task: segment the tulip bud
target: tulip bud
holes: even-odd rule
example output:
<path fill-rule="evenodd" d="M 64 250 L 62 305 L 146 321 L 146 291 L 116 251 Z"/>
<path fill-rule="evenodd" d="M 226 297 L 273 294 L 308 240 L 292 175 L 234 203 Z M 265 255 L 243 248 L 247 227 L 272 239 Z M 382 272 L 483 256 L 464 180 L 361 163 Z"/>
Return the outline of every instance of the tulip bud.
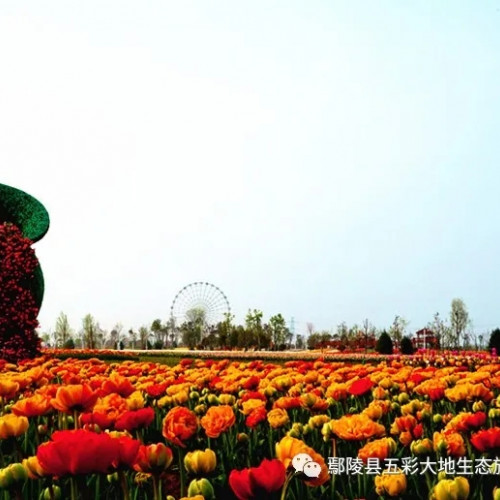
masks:
<path fill-rule="evenodd" d="M 218 405 L 219 402 L 217 396 L 214 394 L 210 394 L 207 398 L 208 403 L 211 405 Z"/>
<path fill-rule="evenodd" d="M 493 491 L 493 500 L 500 500 L 500 488 L 496 487 L 495 487 Z"/>
<path fill-rule="evenodd" d="M 437 476 L 438 480 L 439 481 L 443 480 L 447 478 L 447 475 L 445 471 L 440 471 Z"/>
<path fill-rule="evenodd" d="M 193 401 L 197 401 L 198 400 L 200 396 L 198 392 L 196 391 L 191 391 L 189 395 L 189 399 Z"/>
<path fill-rule="evenodd" d="M 37 430 L 39 435 L 46 435 L 48 431 L 48 426 L 44 424 L 40 424 L 39 426 L 38 424 Z"/>
<path fill-rule="evenodd" d="M 313 430 L 311 426 L 308 424 L 307 424 L 303 426 L 303 435 L 308 435 Z"/>
<path fill-rule="evenodd" d="M 269 385 L 264 389 L 264 393 L 269 399 L 269 397 L 273 397 L 276 394 L 277 390 L 275 387 Z"/>
<path fill-rule="evenodd" d="M 194 407 L 194 412 L 199 415 L 202 414 L 206 413 L 207 409 L 206 405 L 202 404 L 200 404 Z"/>
<path fill-rule="evenodd" d="M 115 473 L 107 475 L 107 480 L 109 484 L 114 483 L 119 481 L 119 477 L 117 472 L 115 472 Z"/>
<path fill-rule="evenodd" d="M 52 485 L 44 489 L 41 496 L 42 500 L 60 500 L 62 497 L 61 488 L 56 485 Z"/>
<path fill-rule="evenodd" d="M 197 450 L 192 452 L 188 452 L 184 458 L 184 463 L 186 470 L 192 474 L 208 474 L 212 472 L 215 468 L 217 463 L 215 451 L 207 448 L 205 451 Z"/>
<path fill-rule="evenodd" d="M 10 489 L 18 483 L 24 482 L 28 479 L 28 475 L 27 471 L 24 466 L 20 463 L 14 463 L 0 470 L 0 488 L 5 489 Z"/>
<path fill-rule="evenodd" d="M 248 434 L 244 433 L 238 433 L 236 437 L 237 441 L 240 443 L 247 443 L 249 439 L 249 438 Z"/>
<path fill-rule="evenodd" d="M 196 479 L 190 482 L 188 489 L 188 497 L 192 497 L 197 495 L 201 495 L 207 500 L 215 500 L 215 493 L 212 485 L 208 479 L 203 478 L 196 481 Z"/>
<path fill-rule="evenodd" d="M 488 416 L 490 419 L 494 419 L 499 418 L 500 414 L 500 410 L 499 409 L 491 408 L 488 412 Z"/>
<path fill-rule="evenodd" d="M 323 439 L 326 443 L 327 442 L 330 440 L 332 431 L 329 423 L 325 423 L 322 428 L 321 433 L 323 435 Z"/>
<path fill-rule="evenodd" d="M 419 440 L 416 440 L 412 442 L 410 447 L 411 451 L 414 455 L 423 455 L 431 453 L 433 450 L 433 444 L 431 440 L 427 438 Z"/>
<path fill-rule="evenodd" d="M 486 406 L 484 402 L 482 401 L 476 401 L 475 403 L 474 401 L 472 408 L 473 412 L 485 411 L 486 410 Z"/>
<path fill-rule="evenodd" d="M 229 394 L 221 394 L 218 398 L 219 403 L 225 405 L 233 405 L 236 403 L 236 399 L 233 395 Z"/>
<path fill-rule="evenodd" d="M 391 410 L 396 412 L 400 410 L 400 406 L 399 404 L 394 402 L 394 403 L 391 404 Z"/>
<path fill-rule="evenodd" d="M 442 421 L 442 415 L 440 414 L 434 414 L 432 418 L 433 422 L 436 424 L 440 424 Z"/>
<path fill-rule="evenodd" d="M 409 402 L 409 395 L 405 392 L 403 392 L 398 395 L 397 399 L 400 404 L 405 404 Z"/>

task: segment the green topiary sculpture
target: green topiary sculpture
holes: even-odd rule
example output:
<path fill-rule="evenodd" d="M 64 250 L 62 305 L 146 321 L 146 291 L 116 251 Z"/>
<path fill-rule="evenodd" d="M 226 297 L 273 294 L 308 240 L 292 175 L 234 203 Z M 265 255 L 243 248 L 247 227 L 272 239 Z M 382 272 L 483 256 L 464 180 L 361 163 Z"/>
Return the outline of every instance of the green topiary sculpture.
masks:
<path fill-rule="evenodd" d="M 41 239 L 47 232 L 50 224 L 48 212 L 38 200 L 18 189 L 0 183 L 0 357 L 13 362 L 34 356 L 39 353 L 40 340 L 34 331 L 38 324 L 36 318 L 42 303 L 44 292 L 44 281 L 42 271 L 31 244 Z"/>

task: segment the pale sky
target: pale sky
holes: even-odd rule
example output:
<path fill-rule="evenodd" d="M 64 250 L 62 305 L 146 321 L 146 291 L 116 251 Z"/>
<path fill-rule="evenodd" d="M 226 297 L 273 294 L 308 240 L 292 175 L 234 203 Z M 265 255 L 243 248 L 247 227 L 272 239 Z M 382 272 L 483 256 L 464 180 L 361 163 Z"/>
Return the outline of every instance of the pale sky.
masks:
<path fill-rule="evenodd" d="M 366 317 L 379 328 L 389 327 L 396 313 L 410 321 L 410 331 L 424 326 L 437 311 L 448 317 L 452 298 L 464 299 L 477 332 L 500 326 L 499 205 L 500 181 L 500 8 L 497 2 L 302 1 L 198 2 L 55 1 L 49 2 L 8 0 L 0 4 L 0 182 L 28 191 L 48 207 L 52 228 L 35 247 L 45 275 L 46 292 L 39 318 L 42 330 L 51 330 L 60 311 L 66 312 L 74 329 L 79 329 L 84 315 L 91 312 L 106 330 L 117 322 L 136 328 L 157 318 L 167 320 L 175 292 L 192 281 L 209 281 L 224 290 L 240 323 L 249 307 L 263 310 L 265 320 L 277 312 L 295 320 L 296 333 L 304 333 L 308 321 L 318 329 L 331 329 L 341 322 L 361 323 Z"/>

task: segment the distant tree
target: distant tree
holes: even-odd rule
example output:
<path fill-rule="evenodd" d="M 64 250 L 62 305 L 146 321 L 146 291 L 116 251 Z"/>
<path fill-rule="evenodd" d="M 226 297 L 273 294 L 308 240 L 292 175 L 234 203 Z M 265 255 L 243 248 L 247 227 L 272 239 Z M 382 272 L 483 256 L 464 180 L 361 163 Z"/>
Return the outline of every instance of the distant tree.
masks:
<path fill-rule="evenodd" d="M 232 323 L 234 319 L 234 315 L 225 312 L 224 316 L 224 320 L 220 322 L 216 325 L 217 345 L 220 347 L 225 347 L 229 346 L 229 340 L 231 332 L 234 327 Z"/>
<path fill-rule="evenodd" d="M 64 346 L 72 335 L 73 333 L 70 327 L 67 315 L 64 313 L 62 311 L 56 321 L 55 332 L 56 346 Z"/>
<path fill-rule="evenodd" d="M 252 311 L 249 309 L 245 319 L 245 328 L 249 338 L 253 340 L 258 349 L 265 347 L 266 341 L 264 333 L 264 328 L 262 322 L 263 315 L 262 311 L 255 309 Z M 238 344 L 242 347 L 247 347 L 248 342 L 245 339 L 243 342 L 245 345 Z"/>
<path fill-rule="evenodd" d="M 299 334 L 296 337 L 295 347 L 298 349 L 304 349 L 305 345 L 303 336 Z"/>
<path fill-rule="evenodd" d="M 451 304 L 450 321 L 453 334 L 454 338 L 455 346 L 460 346 L 460 337 L 464 332 L 469 322 L 469 316 L 465 304 L 463 300 L 459 298 L 453 299 Z"/>
<path fill-rule="evenodd" d="M 449 325 L 445 321 L 441 319 L 439 312 L 436 312 L 434 315 L 433 321 L 428 323 L 427 328 L 433 332 L 436 337 L 439 347 L 440 348 L 445 349 L 450 348 L 453 344 L 453 337 L 451 329 Z"/>
<path fill-rule="evenodd" d="M 394 342 L 400 343 L 402 339 L 405 335 L 407 326 L 408 326 L 409 322 L 402 317 L 398 315 L 396 315 L 392 324 L 389 330 L 389 334 L 391 338 Z"/>
<path fill-rule="evenodd" d="M 392 354 L 393 352 L 393 344 L 391 338 L 388 333 L 384 330 L 381 334 L 377 341 L 376 346 L 376 351 L 381 354 Z"/>
<path fill-rule="evenodd" d="M 414 350 L 412 341 L 411 341 L 410 337 L 406 336 L 405 336 L 401 339 L 401 343 L 400 348 L 402 354 L 410 355 L 413 354 Z"/>
<path fill-rule="evenodd" d="M 148 349 L 149 343 L 149 339 L 151 335 L 151 333 L 148 327 L 146 326 L 141 326 L 139 329 L 139 336 L 140 350 L 144 350 Z"/>
<path fill-rule="evenodd" d="M 182 339 L 183 344 L 191 349 L 192 349 L 201 343 L 202 337 L 203 325 L 200 321 L 195 322 L 189 321 L 182 324 L 180 328 Z"/>
<path fill-rule="evenodd" d="M 73 338 L 71 337 L 69 337 L 63 345 L 63 348 L 68 349 L 75 349 L 75 342 Z"/>
<path fill-rule="evenodd" d="M 137 333 L 132 327 L 128 332 L 129 336 L 129 340 L 131 348 L 134 349 L 136 348 L 137 338 Z"/>
<path fill-rule="evenodd" d="M 307 342 L 307 347 L 312 350 L 315 349 L 324 348 L 328 342 L 332 341 L 332 335 L 327 331 L 318 332 L 314 333 L 308 337 Z"/>
<path fill-rule="evenodd" d="M 284 317 L 280 314 L 278 314 L 273 316 L 269 319 L 269 323 L 272 341 L 274 349 L 282 350 L 286 348 L 286 342 L 289 332 Z"/>
<path fill-rule="evenodd" d="M 307 322 L 306 325 L 308 337 L 309 336 L 313 334 L 315 330 L 314 325 L 312 322 Z"/>
<path fill-rule="evenodd" d="M 338 325 L 337 325 L 336 329 L 335 338 L 339 340 L 342 338 L 348 338 L 349 333 L 349 329 L 346 323 L 347 322 L 343 322 Z"/>
<path fill-rule="evenodd" d="M 51 336 L 49 332 L 43 332 L 40 336 L 41 339 L 44 345 L 44 347 L 50 347 L 50 340 Z"/>
<path fill-rule="evenodd" d="M 95 319 L 91 314 L 87 314 L 82 321 L 82 330 L 85 347 L 89 349 L 95 349 L 97 345 L 98 335 L 99 331 L 99 327 Z"/>
<path fill-rule="evenodd" d="M 121 323 L 117 323 L 110 332 L 109 339 L 110 347 L 113 349 L 117 349 L 119 348 L 119 344 L 121 337 L 121 333 L 123 329 L 123 325 Z"/>
<path fill-rule="evenodd" d="M 163 324 L 160 319 L 155 319 L 152 324 L 150 329 L 154 336 L 154 348 L 159 349 L 164 348 L 166 340 L 168 337 L 168 324 Z"/>
<path fill-rule="evenodd" d="M 355 323 L 348 331 L 348 342 L 350 346 L 354 345 L 360 331 L 360 329 L 359 325 Z"/>
<path fill-rule="evenodd" d="M 488 346 L 489 350 L 496 349 L 497 354 L 500 355 L 500 328 L 495 328 L 491 333 Z"/>
<path fill-rule="evenodd" d="M 309 350 L 313 350 L 317 348 L 321 341 L 321 335 L 318 333 L 314 333 L 310 335 L 309 335 L 307 339 L 307 346 Z"/>

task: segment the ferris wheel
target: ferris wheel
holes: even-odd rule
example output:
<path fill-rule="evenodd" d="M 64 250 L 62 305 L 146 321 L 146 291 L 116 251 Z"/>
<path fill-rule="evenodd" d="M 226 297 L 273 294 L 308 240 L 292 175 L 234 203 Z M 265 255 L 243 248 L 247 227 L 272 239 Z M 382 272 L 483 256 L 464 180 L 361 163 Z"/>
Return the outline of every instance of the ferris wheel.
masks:
<path fill-rule="evenodd" d="M 183 323 L 192 321 L 201 320 L 205 326 L 212 326 L 224 320 L 226 314 L 230 314 L 231 311 L 229 302 L 226 296 L 220 288 L 208 282 L 193 282 L 183 287 L 176 295 L 171 306 L 171 320 L 176 327 Z"/>

